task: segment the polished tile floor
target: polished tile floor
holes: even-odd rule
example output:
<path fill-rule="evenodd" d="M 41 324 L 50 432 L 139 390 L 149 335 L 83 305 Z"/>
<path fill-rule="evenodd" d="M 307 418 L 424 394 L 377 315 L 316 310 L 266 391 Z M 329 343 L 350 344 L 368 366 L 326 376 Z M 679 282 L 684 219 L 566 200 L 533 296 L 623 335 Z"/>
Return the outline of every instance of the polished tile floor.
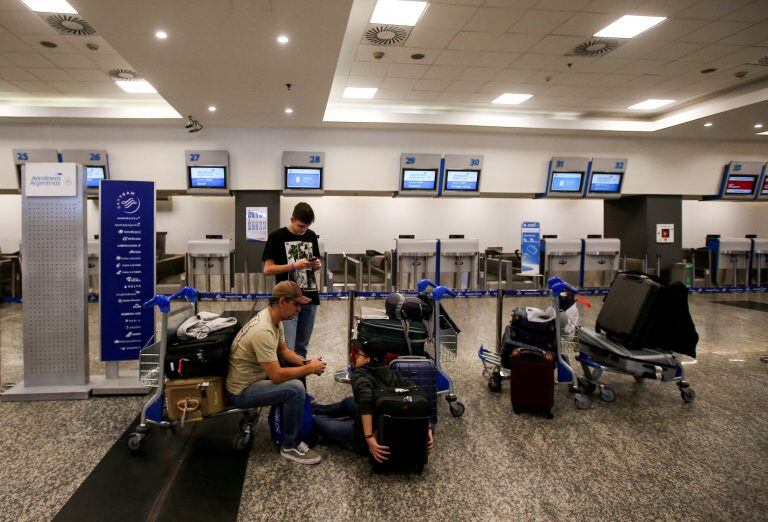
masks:
<path fill-rule="evenodd" d="M 561 386 L 556 391 L 555 419 L 512 414 L 506 382 L 502 394 L 489 393 L 476 352 L 480 345 L 493 346 L 495 338 L 495 300 L 482 298 L 448 301 L 445 305 L 461 328 L 458 359 L 448 367 L 467 413 L 459 419 L 451 418 L 443 400 L 435 450 L 423 476 L 373 476 L 366 460 L 333 448 L 319 447 L 325 459 L 319 466 L 302 467 L 279 458 L 269 440 L 265 423 L 259 423 L 249 460 L 239 513 L 239 520 L 311 519 L 316 520 L 468 520 L 654 519 L 765 520 L 768 506 L 768 365 L 759 362 L 759 355 L 768 353 L 768 313 L 713 302 L 726 300 L 768 302 L 768 294 L 692 295 L 691 308 L 701 338 L 698 360 L 686 365 L 687 377 L 698 396 L 693 404 L 682 403 L 675 384 L 647 382 L 639 385 L 626 376 L 610 375 L 604 379 L 618 394 L 614 404 L 595 399 L 589 411 L 577 411 L 568 392 Z M 112 397 L 68 402 L 0 403 L 0 520 L 49 520 L 54 516 L 135 417 L 142 401 L 136 397 Z M 318 313 L 310 354 L 324 356 L 331 370 L 342 369 L 345 357 L 347 302 L 324 302 Z M 0 305 L 0 346 L 3 384 L 21 380 L 21 305 Z M 322 402 L 338 400 L 350 392 L 347 386 L 333 382 L 332 373 L 309 379 L 308 388 Z M 103 373 L 98 357 L 97 306 L 90 304 L 92 373 Z M 543 298 L 513 298 L 505 301 L 505 319 L 514 306 L 547 304 Z M 249 308 L 247 303 L 203 303 L 207 310 Z M 601 299 L 592 296 L 593 308 L 583 313 L 583 325 L 593 324 Z M 126 363 L 122 372 L 135 371 L 135 364 Z"/>

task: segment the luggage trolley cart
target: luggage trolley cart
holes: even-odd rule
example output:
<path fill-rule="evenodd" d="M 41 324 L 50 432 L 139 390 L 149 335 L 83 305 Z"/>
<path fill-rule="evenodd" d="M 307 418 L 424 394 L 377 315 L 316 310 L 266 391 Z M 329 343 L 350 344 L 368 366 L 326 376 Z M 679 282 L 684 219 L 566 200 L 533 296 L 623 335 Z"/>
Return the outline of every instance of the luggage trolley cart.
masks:
<path fill-rule="evenodd" d="M 461 417 L 465 411 L 464 403 L 458 401 L 458 397 L 455 393 L 453 381 L 449 374 L 443 370 L 442 364 L 456 361 L 458 346 L 458 339 L 459 329 L 447 315 L 441 313 L 440 300 L 447 296 L 456 297 L 456 293 L 443 286 L 438 286 L 433 282 L 427 279 L 423 279 L 418 284 L 418 292 L 425 292 L 429 288 L 433 288 L 431 295 L 434 301 L 433 317 L 431 323 L 433 328 L 432 347 L 434 351 L 434 360 L 437 367 L 437 395 L 445 395 L 449 405 L 450 412 L 453 417 Z"/>
<path fill-rule="evenodd" d="M 170 313 L 171 301 L 178 297 L 185 297 L 193 306 L 193 313 L 197 312 L 198 291 L 190 287 L 185 287 L 170 296 L 158 295 L 143 304 L 144 308 L 158 307 L 161 313 L 161 324 L 160 331 L 154 335 L 140 352 L 139 361 L 139 379 L 144 386 L 155 389 L 142 408 L 140 422 L 136 429 L 127 440 L 128 447 L 132 452 L 140 449 L 149 429 L 152 424 L 167 428 L 183 424 L 183 419 L 174 421 L 164 419 L 162 414 L 163 408 L 162 402 L 165 384 L 164 365 L 168 336 L 168 317 Z M 234 450 L 241 451 L 249 447 L 252 438 L 253 428 L 257 421 L 260 413 L 260 408 L 248 409 L 235 408 L 229 407 L 218 413 L 205 417 L 205 419 L 240 413 L 243 417 L 240 423 L 240 432 L 233 441 Z M 156 416 L 159 420 L 148 418 L 148 413 L 151 408 L 153 413 L 161 412 Z"/>
<path fill-rule="evenodd" d="M 560 318 L 565 315 L 560 311 L 560 296 L 563 292 L 569 296 L 575 296 L 578 292 L 574 287 L 557 277 L 552 277 L 547 282 L 556 312 L 555 322 L 556 354 L 558 377 L 558 382 L 569 382 L 569 390 L 574 394 L 574 404 L 579 409 L 588 409 L 591 402 L 588 396 L 582 393 L 579 380 L 568 360 L 564 347 L 574 345 L 575 333 L 564 333 Z M 488 386 L 491 391 L 496 392 L 500 391 L 502 380 L 510 378 L 510 371 L 502 366 L 501 361 L 502 336 L 501 329 L 502 323 L 503 291 L 499 290 L 497 294 L 497 351 L 492 351 L 487 349 L 482 345 L 478 351 L 478 355 L 483 365 L 483 375 L 489 379 Z M 515 343 L 522 347 L 527 346 L 521 343 Z"/>

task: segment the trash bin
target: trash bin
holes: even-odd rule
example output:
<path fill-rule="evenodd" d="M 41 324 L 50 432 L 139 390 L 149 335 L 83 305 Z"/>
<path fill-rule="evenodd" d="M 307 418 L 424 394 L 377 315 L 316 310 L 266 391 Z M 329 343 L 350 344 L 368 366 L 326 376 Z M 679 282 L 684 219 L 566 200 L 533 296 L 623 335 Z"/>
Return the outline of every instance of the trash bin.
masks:
<path fill-rule="evenodd" d="M 675 281 L 682 282 L 686 287 L 691 288 L 693 285 L 693 263 L 682 262 L 673 264 L 670 274 L 670 280 Z"/>

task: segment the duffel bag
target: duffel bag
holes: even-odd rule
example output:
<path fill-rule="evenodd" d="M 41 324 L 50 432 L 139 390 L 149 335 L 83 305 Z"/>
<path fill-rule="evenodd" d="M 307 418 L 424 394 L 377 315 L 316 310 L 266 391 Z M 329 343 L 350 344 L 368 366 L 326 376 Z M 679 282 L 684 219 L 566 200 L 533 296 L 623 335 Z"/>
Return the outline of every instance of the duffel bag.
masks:
<path fill-rule="evenodd" d="M 406 320 L 429 320 L 432 318 L 433 308 L 430 297 L 424 294 L 420 294 L 416 297 L 406 296 L 401 293 L 392 293 L 387 296 L 385 303 L 385 309 L 388 315 L 391 319 Z"/>

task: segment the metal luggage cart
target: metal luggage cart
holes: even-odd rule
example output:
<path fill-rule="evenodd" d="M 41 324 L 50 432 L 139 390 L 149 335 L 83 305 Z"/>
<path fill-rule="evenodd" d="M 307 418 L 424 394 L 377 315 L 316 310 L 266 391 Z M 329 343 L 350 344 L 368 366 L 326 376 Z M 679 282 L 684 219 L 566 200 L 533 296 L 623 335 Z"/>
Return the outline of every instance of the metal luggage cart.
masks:
<path fill-rule="evenodd" d="M 161 328 L 140 352 L 139 359 L 139 380 L 143 385 L 155 389 L 149 399 L 144 403 L 139 424 L 127 440 L 128 447 L 132 452 L 140 449 L 151 425 L 155 425 L 167 428 L 184 424 L 184 420 L 166 420 L 163 414 L 163 399 L 165 382 L 164 365 L 168 336 L 168 320 L 172 300 L 178 297 L 185 297 L 193 306 L 193 313 L 197 312 L 198 291 L 190 287 L 185 287 L 170 296 L 158 295 L 143 304 L 144 308 L 158 307 L 161 313 Z M 227 408 L 220 412 L 209 416 L 202 420 L 234 414 L 239 414 L 243 416 L 240 422 L 240 432 L 233 441 L 234 450 L 241 451 L 247 449 L 251 443 L 254 426 L 258 420 L 261 408 L 248 409 L 234 408 Z"/>
<path fill-rule="evenodd" d="M 575 329 L 567 334 L 561 325 L 560 296 L 563 293 L 574 295 L 578 293 L 576 289 L 561 279 L 553 276 L 547 282 L 553 302 L 553 307 L 557 314 L 555 321 L 556 355 L 558 383 L 568 383 L 570 392 L 574 394 L 574 404 L 579 409 L 588 409 L 591 402 L 588 396 L 582 393 L 579 380 L 569 361 L 567 351 L 575 352 L 576 340 Z M 491 351 L 482 346 L 478 349 L 478 356 L 483 365 L 483 374 L 488 380 L 488 387 L 493 392 L 500 392 L 502 381 L 510 378 L 510 371 L 502 366 L 501 362 L 503 311 L 503 291 L 499 290 L 497 294 L 497 328 L 496 351 Z M 517 346 L 526 347 L 523 343 L 512 342 Z"/>

